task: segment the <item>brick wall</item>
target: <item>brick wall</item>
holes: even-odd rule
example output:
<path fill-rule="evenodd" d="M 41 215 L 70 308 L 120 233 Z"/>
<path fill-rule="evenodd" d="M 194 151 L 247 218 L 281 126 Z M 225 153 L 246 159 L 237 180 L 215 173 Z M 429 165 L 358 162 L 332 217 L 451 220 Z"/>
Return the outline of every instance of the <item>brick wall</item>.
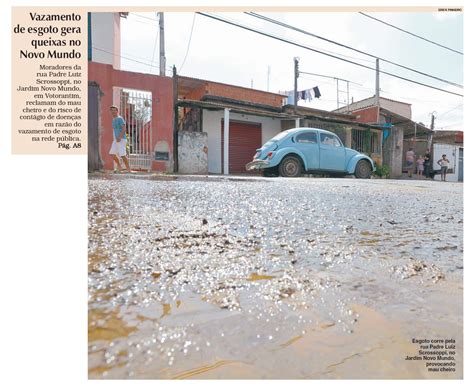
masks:
<path fill-rule="evenodd" d="M 284 96 L 263 91 L 251 89 L 243 87 L 206 81 L 207 82 L 195 88 L 181 97 L 191 100 L 201 100 L 205 95 L 209 95 L 228 98 L 231 99 L 276 107 L 281 108 L 283 102 Z"/>
<path fill-rule="evenodd" d="M 356 116 L 356 120 L 357 122 L 366 123 L 373 123 L 377 122 L 377 107 L 370 107 L 357 111 L 351 113 L 355 116 Z"/>
<path fill-rule="evenodd" d="M 152 107 L 152 136 L 154 149 L 165 146 L 169 153 L 170 161 L 152 161 L 152 170 L 163 171 L 170 171 L 172 167 L 171 162 L 173 158 L 173 83 L 172 78 L 118 70 L 109 65 L 93 62 L 88 62 L 88 81 L 97 83 L 102 93 L 99 104 L 99 150 L 104 169 L 113 169 L 113 163 L 112 158 L 109 154 L 110 146 L 113 140 L 112 119 L 109 108 L 113 103 L 120 104 L 114 97 L 115 88 L 125 88 L 151 92 L 153 100 Z"/>
<path fill-rule="evenodd" d="M 282 102 L 284 97 L 274 94 L 269 93 L 262 91 L 244 88 L 236 86 L 212 83 L 208 83 L 207 92 L 211 95 L 224 97 L 249 102 L 277 107 L 282 107 Z"/>
<path fill-rule="evenodd" d="M 207 94 L 207 84 L 206 84 L 204 85 L 203 85 L 194 89 L 183 97 L 187 98 L 185 99 L 196 100 L 201 100 L 203 96 Z"/>

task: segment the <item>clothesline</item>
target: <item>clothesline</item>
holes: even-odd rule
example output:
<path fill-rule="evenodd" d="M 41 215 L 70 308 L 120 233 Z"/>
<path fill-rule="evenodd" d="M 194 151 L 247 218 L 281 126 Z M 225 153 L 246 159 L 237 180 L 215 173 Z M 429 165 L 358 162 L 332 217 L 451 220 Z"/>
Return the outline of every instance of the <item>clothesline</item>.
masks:
<path fill-rule="evenodd" d="M 315 86 L 315 87 L 297 92 L 297 100 L 303 100 L 306 102 L 310 102 L 315 98 L 320 98 L 321 96 L 320 90 L 319 90 L 318 86 Z M 292 90 L 290 91 L 280 91 L 279 93 L 287 96 L 287 99 L 286 104 L 293 104 L 294 102 L 294 91 Z"/>

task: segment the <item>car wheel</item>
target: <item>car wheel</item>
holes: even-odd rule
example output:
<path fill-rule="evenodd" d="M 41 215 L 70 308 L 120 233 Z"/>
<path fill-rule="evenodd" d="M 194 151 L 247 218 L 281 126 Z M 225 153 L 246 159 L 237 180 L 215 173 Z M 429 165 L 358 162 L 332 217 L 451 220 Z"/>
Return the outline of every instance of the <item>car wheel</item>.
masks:
<path fill-rule="evenodd" d="M 357 164 L 356 166 L 355 173 L 356 178 L 366 179 L 370 177 L 372 173 L 372 169 L 370 163 L 366 160 L 360 160 Z"/>
<path fill-rule="evenodd" d="M 288 177 L 298 177 L 301 175 L 302 169 L 302 165 L 298 157 L 292 156 L 286 156 L 282 161 L 279 166 L 279 172 L 281 176 Z"/>
<path fill-rule="evenodd" d="M 278 175 L 278 169 L 277 167 L 274 167 L 270 168 L 265 168 L 262 173 L 264 177 L 277 177 Z"/>

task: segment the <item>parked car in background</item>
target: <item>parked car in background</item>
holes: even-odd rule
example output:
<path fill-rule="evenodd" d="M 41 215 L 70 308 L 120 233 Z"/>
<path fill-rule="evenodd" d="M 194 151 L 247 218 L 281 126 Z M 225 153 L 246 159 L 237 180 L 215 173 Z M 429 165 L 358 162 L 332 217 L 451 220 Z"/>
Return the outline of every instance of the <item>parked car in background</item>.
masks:
<path fill-rule="evenodd" d="M 262 170 L 265 176 L 274 176 L 297 177 L 304 173 L 314 174 L 321 173 L 328 174 L 332 176 L 354 175 L 358 178 L 369 178 L 375 169 L 373 160 L 369 157 L 352 149 L 344 147 L 342 142 L 336 134 L 322 129 L 306 128 L 294 128 L 282 132 L 265 143 L 261 148 L 257 149 L 253 160 L 246 165 L 246 170 Z"/>

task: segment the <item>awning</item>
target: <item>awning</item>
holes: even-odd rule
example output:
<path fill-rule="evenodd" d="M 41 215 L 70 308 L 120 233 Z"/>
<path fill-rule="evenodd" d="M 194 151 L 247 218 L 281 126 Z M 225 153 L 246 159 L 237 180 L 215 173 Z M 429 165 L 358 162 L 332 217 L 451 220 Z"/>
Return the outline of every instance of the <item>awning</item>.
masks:
<path fill-rule="evenodd" d="M 300 118 L 300 116 L 295 116 L 291 114 L 284 113 L 280 113 L 259 108 L 255 107 L 255 108 L 240 106 L 235 104 L 219 102 L 204 101 L 183 99 L 179 99 L 177 103 L 179 107 L 193 108 L 197 108 L 209 110 L 219 110 L 230 109 L 232 112 L 252 115 L 268 117 L 284 119 L 291 119 Z"/>

